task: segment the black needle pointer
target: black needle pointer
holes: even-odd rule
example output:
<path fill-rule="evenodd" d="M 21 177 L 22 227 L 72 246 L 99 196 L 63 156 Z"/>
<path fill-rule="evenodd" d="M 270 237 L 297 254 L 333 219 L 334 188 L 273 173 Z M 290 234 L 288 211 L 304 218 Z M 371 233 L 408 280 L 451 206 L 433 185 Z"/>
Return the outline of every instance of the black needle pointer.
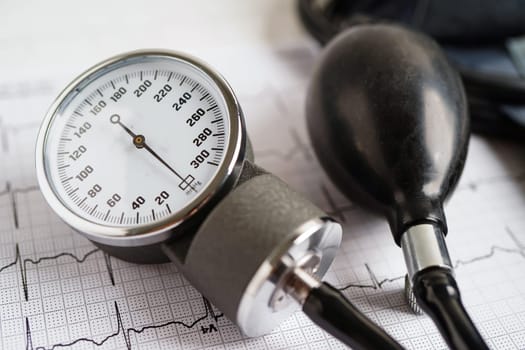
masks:
<path fill-rule="evenodd" d="M 133 143 L 137 149 L 144 148 L 160 162 L 174 174 L 184 182 L 187 181 L 175 170 L 163 159 L 146 143 L 146 139 L 144 135 L 135 133 L 120 121 L 120 116 L 117 114 L 113 114 L 110 118 L 110 123 L 117 124 L 123 128 L 133 139 Z M 193 191 L 198 192 L 191 184 L 189 186 Z"/>

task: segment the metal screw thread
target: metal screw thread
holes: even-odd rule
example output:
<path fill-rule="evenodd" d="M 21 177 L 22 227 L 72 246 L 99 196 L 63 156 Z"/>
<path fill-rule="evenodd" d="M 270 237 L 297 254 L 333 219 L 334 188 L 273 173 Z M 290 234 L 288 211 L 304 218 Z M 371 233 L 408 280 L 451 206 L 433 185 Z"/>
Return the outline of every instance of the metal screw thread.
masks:
<path fill-rule="evenodd" d="M 404 291 L 406 301 L 409 307 L 415 314 L 420 315 L 424 313 L 418 304 L 414 293 L 410 281 L 408 274 L 406 275 L 405 276 L 405 282 Z"/>

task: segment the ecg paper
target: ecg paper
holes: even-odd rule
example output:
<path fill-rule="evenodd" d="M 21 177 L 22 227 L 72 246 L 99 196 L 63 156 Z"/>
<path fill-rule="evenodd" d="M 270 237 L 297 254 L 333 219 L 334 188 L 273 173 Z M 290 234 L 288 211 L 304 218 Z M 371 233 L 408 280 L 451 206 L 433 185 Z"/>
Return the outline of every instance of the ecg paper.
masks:
<path fill-rule="evenodd" d="M 247 338 L 188 283 L 172 264 L 154 265 L 134 265 L 106 255 L 81 236 L 73 232 L 47 207 L 36 185 L 33 161 L 34 142 L 42 116 L 60 88 L 53 80 L 33 80 L 0 86 L 0 150 L 1 154 L 0 227 L 0 335 L 2 349 L 337 349 L 346 347 L 312 323 L 299 311 L 270 334 L 257 338 Z M 415 315 L 409 311 L 403 295 L 405 269 L 400 249 L 394 244 L 384 220 L 354 206 L 334 189 L 316 161 L 306 133 L 302 108 L 305 97 L 306 79 L 291 86 L 268 85 L 261 93 L 239 95 L 258 164 L 280 176 L 344 224 L 344 242 L 326 279 L 343 290 L 347 297 L 409 349 L 439 349 L 447 347 L 428 317 Z M 447 208 L 450 230 L 448 241 L 464 300 L 470 313 L 487 341 L 495 349 L 525 349 L 525 161 L 522 148 L 474 137 L 471 142 L 467 166 L 460 184 Z"/>
<path fill-rule="evenodd" d="M 48 207 L 38 189 L 34 170 L 34 145 L 40 123 L 47 109 L 62 88 L 83 69 L 96 62 L 91 55 L 74 67 L 36 70 L 38 74 L 21 74 L 14 69 L 16 56 L 3 55 L 3 75 L 0 81 L 0 349 L 230 349 L 262 350 L 271 349 L 342 349 L 346 347 L 315 325 L 301 312 L 296 313 L 271 333 L 257 338 L 248 338 L 190 285 L 172 264 L 154 265 L 134 265 L 106 255 L 87 240 L 67 227 Z M 196 52 L 185 50 L 202 58 L 218 68 L 233 85 L 244 112 L 257 163 L 282 178 L 344 225 L 343 243 L 326 279 L 337 287 L 369 317 L 379 324 L 409 349 L 446 349 L 446 345 L 428 317 L 411 313 L 404 298 L 404 277 L 406 270 L 401 250 L 393 241 L 388 226 L 383 219 L 355 206 L 337 191 L 322 170 L 311 147 L 305 127 L 304 112 L 306 89 L 312 65 L 319 53 L 310 47 L 282 45 L 268 53 L 268 46 L 258 51 L 240 43 L 235 55 L 233 46 L 223 50 Z M 490 346 L 495 349 L 525 349 L 525 159 L 523 146 L 475 137 L 471 139 L 467 165 L 459 185 L 446 207 L 449 229 L 447 240 L 466 307 Z M 65 43 L 42 37 L 29 31 L 20 35 L 21 44 L 3 41 L 21 53 L 33 33 L 36 39 L 28 47 L 42 54 L 47 47 L 64 48 Z M 295 15 L 290 5 L 287 13 L 256 11 L 260 23 L 268 16 L 281 21 Z M 158 32 L 147 32 L 139 44 L 155 45 Z M 73 47 L 88 51 L 92 46 L 77 44 L 62 54 L 73 58 Z M 246 25 L 251 21 L 232 11 L 231 16 Z M 131 41 L 122 47 L 141 48 Z M 110 51 L 102 45 L 96 53 Z M 258 70 L 251 76 L 246 76 L 250 70 Z M 285 2 L 273 1 L 268 7 Z M 93 25 L 95 31 L 103 27 Z"/>

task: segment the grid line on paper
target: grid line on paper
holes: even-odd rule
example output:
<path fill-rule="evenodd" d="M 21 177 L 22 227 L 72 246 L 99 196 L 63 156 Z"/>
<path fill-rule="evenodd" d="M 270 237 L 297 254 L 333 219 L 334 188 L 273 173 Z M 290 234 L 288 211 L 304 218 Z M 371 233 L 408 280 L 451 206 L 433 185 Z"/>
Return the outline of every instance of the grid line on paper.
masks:
<path fill-rule="evenodd" d="M 38 123 L 18 117 L 18 104 L 5 99 L 0 102 L 2 141 L 7 143 L 0 153 L 6 168 L 0 175 L 0 339 L 2 349 L 57 349 L 64 345 L 76 343 L 75 348 L 96 348 L 102 341 L 105 349 L 178 348 L 204 349 L 218 347 L 252 349 L 280 349 L 287 348 L 344 349 L 344 345 L 310 322 L 303 313 L 297 313 L 271 333 L 259 338 L 248 338 L 202 298 L 171 264 L 152 266 L 130 264 L 105 255 L 82 237 L 69 229 L 52 213 L 35 187 L 36 183 L 32 162 L 18 160 L 32 154 L 34 138 Z M 304 104 L 303 87 L 293 86 L 281 91 L 269 85 L 264 94 L 240 96 L 258 163 L 278 175 L 344 223 L 345 233 L 337 258 L 327 276 L 328 281 L 340 288 L 360 309 L 410 349 L 440 349 L 447 346 L 428 317 L 412 315 L 403 299 L 403 280 L 405 269 L 400 250 L 393 243 L 384 221 L 351 203 L 335 189 L 314 158 L 301 113 L 295 108 Z M 488 151 L 484 140 L 473 139 L 470 152 L 476 163 L 468 163 L 461 183 L 446 209 L 449 220 L 448 240 L 459 283 L 468 309 L 483 335 L 494 348 L 525 349 L 525 217 L 525 164 L 518 153 L 513 159 L 511 150 L 504 148 L 498 152 L 507 153 L 503 160 Z M 36 100 L 29 98 L 27 104 L 40 104 L 41 97 Z M 517 163 L 501 165 L 510 158 Z M 24 277 L 19 267 L 26 264 Z M 268 143 L 267 134 L 272 134 L 272 143 Z M 278 98 L 284 92 L 288 93 L 286 99 Z M 24 284 L 28 288 L 26 302 Z"/>

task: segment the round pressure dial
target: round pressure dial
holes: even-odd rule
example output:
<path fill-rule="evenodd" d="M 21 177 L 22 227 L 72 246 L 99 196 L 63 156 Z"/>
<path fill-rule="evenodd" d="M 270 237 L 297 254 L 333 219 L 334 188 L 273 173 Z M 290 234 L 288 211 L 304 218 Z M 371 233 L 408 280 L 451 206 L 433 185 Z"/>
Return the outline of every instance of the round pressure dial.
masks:
<path fill-rule="evenodd" d="M 130 245 L 130 237 L 141 239 L 136 244 L 144 244 L 143 237 L 150 237 L 151 244 L 164 239 L 158 232 L 166 232 L 194 215 L 228 184 L 242 155 L 242 128 L 240 110 L 233 94 L 223 79 L 206 66 L 192 58 L 177 53 L 142 51 L 122 55 L 99 64 L 82 75 L 64 91 L 49 111 L 40 132 L 37 144 L 37 171 L 40 185 L 47 200 L 65 221 L 94 240 L 103 243 L 120 244 L 114 240 L 126 236 L 125 245 Z"/>

